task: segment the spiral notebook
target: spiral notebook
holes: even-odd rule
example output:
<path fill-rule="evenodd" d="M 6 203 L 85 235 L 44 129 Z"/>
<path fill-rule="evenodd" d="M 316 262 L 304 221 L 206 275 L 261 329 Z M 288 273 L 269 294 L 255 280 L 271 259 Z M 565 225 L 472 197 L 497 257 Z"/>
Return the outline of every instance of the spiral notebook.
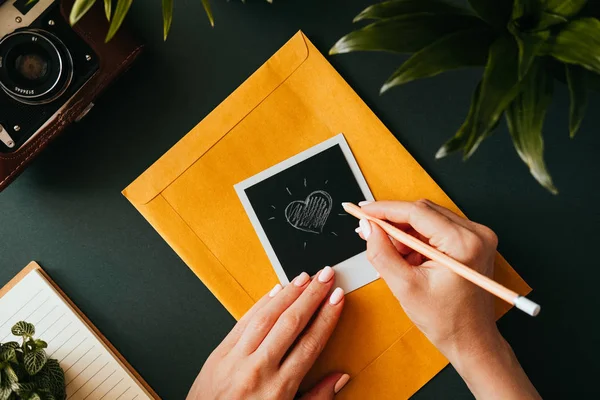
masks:
<path fill-rule="evenodd" d="M 47 353 L 50 358 L 57 359 L 65 372 L 66 393 L 69 400 L 126 400 L 159 399 L 156 394 L 133 369 L 116 350 L 54 283 L 36 262 L 32 262 L 0 291 L 0 343 L 20 340 L 11 334 L 11 328 L 17 321 L 26 321 L 34 324 L 36 330 L 35 337 L 45 340 L 48 344 Z"/>

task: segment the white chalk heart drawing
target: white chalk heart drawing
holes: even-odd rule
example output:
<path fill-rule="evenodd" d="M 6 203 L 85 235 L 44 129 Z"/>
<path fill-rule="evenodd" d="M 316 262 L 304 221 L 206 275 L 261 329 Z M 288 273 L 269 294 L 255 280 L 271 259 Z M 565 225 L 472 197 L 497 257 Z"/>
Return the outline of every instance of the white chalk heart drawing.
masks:
<path fill-rule="evenodd" d="M 320 234 L 322 231 L 332 209 L 333 202 L 331 197 L 326 191 L 318 190 L 309 194 L 304 201 L 299 200 L 289 203 L 285 210 L 285 216 L 287 221 L 292 227 L 305 232 Z"/>

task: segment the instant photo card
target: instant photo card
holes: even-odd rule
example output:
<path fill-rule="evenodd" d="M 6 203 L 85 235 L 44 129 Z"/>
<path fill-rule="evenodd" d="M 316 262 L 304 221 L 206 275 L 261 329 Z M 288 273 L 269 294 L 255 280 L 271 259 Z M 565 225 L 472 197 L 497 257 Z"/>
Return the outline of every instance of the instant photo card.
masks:
<path fill-rule="evenodd" d="M 313 275 L 328 264 L 336 270 L 337 284 L 348 293 L 377 279 L 377 274 L 366 258 L 366 243 L 354 232 L 359 222 L 343 210 L 341 202 L 357 202 L 374 199 L 343 135 L 340 134 L 235 185 L 235 189 L 282 284 L 286 284 L 303 271 Z"/>

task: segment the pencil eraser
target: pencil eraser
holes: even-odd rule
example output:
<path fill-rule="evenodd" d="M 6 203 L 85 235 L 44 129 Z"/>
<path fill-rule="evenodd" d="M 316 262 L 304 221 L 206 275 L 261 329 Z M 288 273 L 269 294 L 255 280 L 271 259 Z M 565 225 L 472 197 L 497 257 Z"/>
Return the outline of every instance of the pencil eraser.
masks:
<path fill-rule="evenodd" d="M 542 308 L 538 304 L 530 300 L 523 296 L 520 296 L 515 299 L 514 304 L 517 308 L 532 316 L 537 316 Z"/>

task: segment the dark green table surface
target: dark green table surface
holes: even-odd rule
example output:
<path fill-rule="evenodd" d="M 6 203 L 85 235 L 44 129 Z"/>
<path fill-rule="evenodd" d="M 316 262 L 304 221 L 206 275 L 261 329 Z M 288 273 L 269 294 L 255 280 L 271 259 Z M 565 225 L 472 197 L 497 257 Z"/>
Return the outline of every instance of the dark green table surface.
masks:
<path fill-rule="evenodd" d="M 199 0 L 177 0 L 171 37 L 162 43 L 160 2 L 135 1 L 129 18 L 134 30 L 148 42 L 147 52 L 130 71 L 104 94 L 88 117 L 53 143 L 14 184 L 0 194 L 0 285 L 6 282 L 32 259 L 40 262 L 53 278 L 164 399 L 182 399 L 208 355 L 235 323 L 231 316 L 119 192 L 181 138 L 301 28 L 323 53 L 341 36 L 352 29 L 352 17 L 371 2 L 367 0 L 277 0 L 273 6 L 259 0 L 246 2 L 213 0 L 216 28 L 210 29 Z M 544 306 L 540 317 L 532 318 L 513 310 L 498 323 L 535 385 L 546 398 L 577 398 L 597 390 L 598 324 L 600 262 L 590 252 L 598 250 L 600 213 L 600 162 L 596 153 L 600 146 L 600 95 L 593 95 L 584 125 L 575 140 L 569 140 L 567 130 L 568 93 L 563 85 L 558 86 L 545 131 L 547 160 L 561 195 L 553 196 L 537 185 L 514 151 L 504 124 L 465 165 L 458 156 L 435 162 L 435 151 L 461 124 L 481 70 L 466 70 L 407 85 L 381 97 L 377 89 L 404 57 L 395 55 L 358 53 L 329 58 L 333 65 L 421 164 L 471 218 L 492 227 L 500 236 L 500 251 L 535 290 L 530 297 Z M 452 368 L 447 367 L 418 393 L 415 398 L 471 398 L 469 391 Z"/>

